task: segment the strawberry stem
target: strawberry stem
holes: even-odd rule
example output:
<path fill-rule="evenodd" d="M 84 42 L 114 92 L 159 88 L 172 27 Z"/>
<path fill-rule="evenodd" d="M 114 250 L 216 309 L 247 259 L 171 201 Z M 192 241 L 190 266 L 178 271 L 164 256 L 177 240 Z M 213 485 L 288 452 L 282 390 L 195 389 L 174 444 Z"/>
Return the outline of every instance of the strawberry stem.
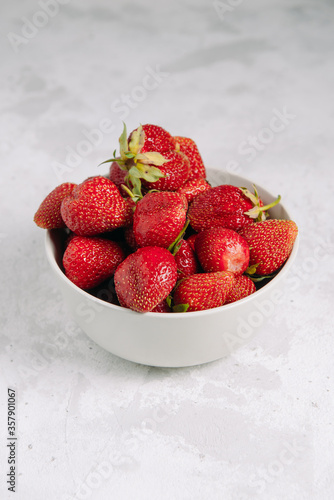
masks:
<path fill-rule="evenodd" d="M 168 248 L 168 249 L 172 254 L 174 256 L 180 248 L 182 243 L 181 242 L 182 239 L 188 226 L 190 221 L 187 219 L 185 224 L 181 231 L 177 237 L 174 241 Z"/>

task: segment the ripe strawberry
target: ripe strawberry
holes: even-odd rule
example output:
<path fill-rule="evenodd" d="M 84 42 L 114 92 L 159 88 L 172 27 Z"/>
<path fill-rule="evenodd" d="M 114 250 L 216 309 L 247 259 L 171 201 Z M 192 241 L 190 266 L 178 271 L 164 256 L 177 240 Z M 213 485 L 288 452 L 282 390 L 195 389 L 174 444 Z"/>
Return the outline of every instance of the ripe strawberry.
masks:
<path fill-rule="evenodd" d="M 255 219 L 265 217 L 264 212 L 279 202 L 280 197 L 271 204 L 264 207 L 262 202 L 259 198 L 255 188 L 255 194 L 252 194 L 249 190 L 229 185 L 220 185 L 209 189 L 195 197 L 189 209 L 189 218 L 191 226 L 198 232 L 211 227 L 223 227 L 237 231 L 246 225 L 253 224 Z"/>
<path fill-rule="evenodd" d="M 61 214 L 66 226 L 78 235 L 89 236 L 113 230 L 119 227 L 127 226 L 131 223 L 132 215 L 132 210 L 130 204 L 123 199 L 114 183 L 105 177 L 99 176 L 90 178 L 74 188 L 71 194 L 64 199 L 61 206 Z"/>
<path fill-rule="evenodd" d="M 133 226 L 131 226 L 124 229 L 124 237 L 125 241 L 128 246 L 133 252 L 137 250 L 138 250 L 139 247 L 136 242 L 134 233 L 133 228 Z"/>
<path fill-rule="evenodd" d="M 148 182 L 147 180 L 143 180 L 143 185 L 149 189 L 154 189 L 162 191 L 175 191 L 185 184 L 188 179 L 190 170 L 190 164 L 188 158 L 183 153 L 174 151 L 167 151 L 162 154 L 166 162 L 159 166 L 159 170 L 164 176 L 152 182 Z"/>
<path fill-rule="evenodd" d="M 178 273 L 179 279 L 190 275 L 199 273 L 200 267 L 195 253 L 191 246 L 187 240 L 181 240 L 180 246 L 178 250 L 174 256 L 177 266 Z"/>
<path fill-rule="evenodd" d="M 244 275 L 239 275 L 241 276 L 236 276 L 236 281 L 234 286 L 228 295 L 225 304 L 235 302 L 255 292 L 256 288 L 254 283 L 248 276 Z"/>
<path fill-rule="evenodd" d="M 89 289 L 95 287 L 114 274 L 117 267 L 124 259 L 125 255 L 120 245 L 112 241 L 98 237 L 73 236 L 70 240 L 63 256 L 63 264 L 66 276 L 76 285 L 83 289 Z"/>
<path fill-rule="evenodd" d="M 167 151 L 174 150 L 176 144 L 175 140 L 166 130 L 159 126 L 150 124 L 146 124 L 142 126 L 143 136 L 141 140 L 140 146 L 136 153 L 157 152 L 163 153 Z M 132 131 L 128 139 L 128 143 L 132 146 L 131 141 L 136 144 L 137 140 L 136 134 L 133 132 L 138 132 L 139 128 Z"/>
<path fill-rule="evenodd" d="M 160 127 L 153 125 L 148 125 L 140 126 L 130 134 L 129 138 L 127 138 L 127 131 L 125 123 L 123 131 L 119 139 L 120 149 L 120 156 L 116 158 L 116 149 L 114 152 L 114 157 L 102 163 L 107 163 L 111 162 L 116 163 L 123 169 L 127 171 L 126 178 L 128 189 L 128 194 L 134 197 L 135 201 L 142 198 L 141 185 L 142 180 L 145 182 L 148 189 L 152 188 L 162 190 L 176 190 L 187 180 L 190 167 L 188 158 L 181 153 L 173 154 L 175 149 L 175 141 L 169 133 Z M 120 173 L 113 167 L 112 173 L 118 180 Z M 168 163 L 167 169 L 163 171 L 159 168 Z M 159 180 L 163 180 L 159 185 L 154 185 Z M 164 155 L 168 155 L 166 159 Z"/>
<path fill-rule="evenodd" d="M 166 301 L 166 299 L 163 300 L 163 301 L 158 304 L 155 308 L 151 310 L 151 312 L 162 313 L 168 313 L 172 312 L 170 307 L 169 306 Z"/>
<path fill-rule="evenodd" d="M 195 250 L 201 265 L 205 272 L 229 271 L 237 275 L 243 274 L 247 268 L 249 263 L 249 248 L 245 239 L 241 237 L 238 233 L 230 229 L 215 227 L 203 231 L 198 234 L 195 241 Z"/>
<path fill-rule="evenodd" d="M 291 252 L 298 233 L 297 225 L 294 221 L 288 220 L 268 219 L 243 228 L 239 234 L 248 242 L 250 249 L 250 267 L 255 266 L 255 272 L 259 275 L 268 275 L 278 270 L 288 258 Z"/>
<path fill-rule="evenodd" d="M 203 310 L 209 309 L 221 306 L 225 303 L 227 297 L 234 285 L 236 277 L 231 273 L 227 272 L 216 272 L 214 273 L 195 274 L 187 277 L 180 281 L 175 290 L 173 297 L 175 306 L 184 305 L 188 305 L 187 312 Z"/>
<path fill-rule="evenodd" d="M 178 149 L 185 154 L 188 158 L 190 162 L 190 171 L 189 180 L 200 178 L 206 178 L 206 172 L 204 164 L 196 144 L 193 140 L 189 138 L 176 136 L 174 139 L 176 142 L 176 149 Z"/>
<path fill-rule="evenodd" d="M 198 194 L 207 190 L 211 187 L 209 183 L 203 178 L 198 178 L 190 180 L 189 180 L 182 186 L 176 191 L 183 194 L 186 196 L 188 203 L 190 203 Z"/>
<path fill-rule="evenodd" d="M 66 226 L 61 216 L 60 208 L 63 200 L 66 196 L 70 195 L 76 185 L 77 184 L 71 183 L 63 183 L 50 192 L 40 205 L 34 217 L 34 222 L 40 227 L 46 229 L 61 228 Z"/>
<path fill-rule="evenodd" d="M 120 166 L 119 166 L 117 162 L 113 162 L 110 167 L 109 172 L 109 178 L 117 187 L 120 190 L 122 184 L 126 184 L 125 178 L 128 172 L 126 170 L 122 170 Z"/>
<path fill-rule="evenodd" d="M 146 312 L 151 311 L 167 297 L 175 285 L 177 278 L 177 269 L 174 257 L 167 249 L 155 246 L 140 248 L 134 253 L 130 254 L 118 267 L 115 273 L 115 287 L 118 298 L 121 305 L 139 312 Z"/>
<path fill-rule="evenodd" d="M 194 252 L 195 252 L 195 241 L 198 234 L 199 233 L 194 233 L 196 234 L 193 234 L 186 239 L 188 240 L 186 240 L 191 247 Z"/>
<path fill-rule="evenodd" d="M 172 192 L 152 192 L 144 196 L 137 204 L 133 218 L 133 229 L 136 242 L 140 247 L 149 246 L 159 246 L 167 248 L 172 244 L 179 234 L 185 224 L 188 204 L 184 195 Z"/>

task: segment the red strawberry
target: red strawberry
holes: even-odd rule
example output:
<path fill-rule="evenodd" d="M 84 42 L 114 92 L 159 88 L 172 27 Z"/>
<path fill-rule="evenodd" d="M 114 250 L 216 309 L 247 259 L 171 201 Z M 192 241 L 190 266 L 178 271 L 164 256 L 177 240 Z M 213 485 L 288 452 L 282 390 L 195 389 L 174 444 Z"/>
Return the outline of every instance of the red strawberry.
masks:
<path fill-rule="evenodd" d="M 180 246 L 178 250 L 174 256 L 176 262 L 179 275 L 179 279 L 190 275 L 199 273 L 200 267 L 196 256 L 194 251 L 190 245 L 187 240 L 181 240 Z"/>
<path fill-rule="evenodd" d="M 122 170 L 118 164 L 117 162 L 113 162 L 110 167 L 109 172 L 109 179 L 116 185 L 119 190 L 122 184 L 126 184 L 125 178 L 128 172 L 126 170 Z"/>
<path fill-rule="evenodd" d="M 249 263 L 249 248 L 245 239 L 240 236 L 237 232 L 229 229 L 216 227 L 204 230 L 197 235 L 195 242 L 195 250 L 201 265 L 205 272 L 229 271 L 237 275 L 243 274 L 247 268 Z"/>
<path fill-rule="evenodd" d="M 40 227 L 46 229 L 61 228 L 66 226 L 61 216 L 60 208 L 63 200 L 66 196 L 70 195 L 76 185 L 77 184 L 71 183 L 63 183 L 50 192 L 40 205 L 34 217 L 34 222 Z"/>
<path fill-rule="evenodd" d="M 74 188 L 71 194 L 64 199 L 61 206 L 61 215 L 67 227 L 77 234 L 88 236 L 110 231 L 119 227 L 127 226 L 131 223 L 132 215 L 132 210 L 130 204 L 123 199 L 114 183 L 105 177 L 99 176 L 90 178 Z"/>
<path fill-rule="evenodd" d="M 177 311 L 179 308 L 175 306 L 184 305 L 188 305 L 187 312 L 203 310 L 209 309 L 221 306 L 225 303 L 227 297 L 234 285 L 236 277 L 231 273 L 227 272 L 216 272 L 214 273 L 195 274 L 187 277 L 180 281 L 175 290 L 173 297 L 175 305 L 173 310 Z"/>
<path fill-rule="evenodd" d="M 70 240 L 63 256 L 63 264 L 66 276 L 76 285 L 83 289 L 89 289 L 98 285 L 113 275 L 118 265 L 122 262 L 125 257 L 123 250 L 117 243 L 100 237 L 95 237 L 74 236 Z"/>
<path fill-rule="evenodd" d="M 151 312 L 162 313 L 168 313 L 172 312 L 170 307 L 168 305 L 166 301 L 166 299 L 163 300 L 163 301 L 158 304 L 155 308 L 151 310 Z"/>
<path fill-rule="evenodd" d="M 136 251 L 139 247 L 136 242 L 134 233 L 133 228 L 132 226 L 124 229 L 124 236 L 126 243 L 128 246 L 132 251 Z"/>
<path fill-rule="evenodd" d="M 239 233 L 248 242 L 250 249 L 250 266 L 255 266 L 255 273 L 259 275 L 268 275 L 278 270 L 288 258 L 291 252 L 298 233 L 297 225 L 294 221 L 288 220 L 268 219 L 243 228 Z"/>
<path fill-rule="evenodd" d="M 189 218 L 191 226 L 198 232 L 211 227 L 224 227 L 237 231 L 246 225 L 253 224 L 255 219 L 260 217 L 264 217 L 264 211 L 279 202 L 280 197 L 271 204 L 264 207 L 262 202 L 258 197 L 256 190 L 254 195 L 246 189 L 228 185 L 221 185 L 209 189 L 195 197 L 189 209 Z"/>
<path fill-rule="evenodd" d="M 149 189 L 156 189 L 162 191 L 175 191 L 185 184 L 188 179 L 190 168 L 190 164 L 188 158 L 183 153 L 174 151 L 169 151 L 162 154 L 166 162 L 159 166 L 159 169 L 163 176 L 157 180 L 150 182 L 143 180 L 143 185 Z"/>
<path fill-rule="evenodd" d="M 182 186 L 176 191 L 183 194 L 186 196 L 188 203 L 190 203 L 198 194 L 207 190 L 211 188 L 210 184 L 203 178 L 198 178 L 190 180 L 189 180 Z"/>
<path fill-rule="evenodd" d="M 174 242 L 185 224 L 188 204 L 184 195 L 172 192 L 152 192 L 144 196 L 137 204 L 133 218 L 133 229 L 136 242 L 140 247 L 149 246 L 159 246 L 167 248 Z"/>
<path fill-rule="evenodd" d="M 141 142 L 140 148 L 138 148 L 137 153 L 155 152 L 159 152 L 161 153 L 175 149 L 175 140 L 166 130 L 159 126 L 150 124 L 146 124 L 142 126 L 143 134 L 144 132 Z M 139 128 L 132 131 L 128 139 L 128 142 L 131 146 L 131 141 L 137 142 L 136 134 L 133 133 L 136 132 L 140 129 Z"/>
<path fill-rule="evenodd" d="M 193 234 L 186 239 L 188 240 L 186 240 L 191 247 L 194 252 L 195 252 L 195 241 L 198 234 L 199 233 L 194 233 L 196 234 Z"/>
<path fill-rule="evenodd" d="M 254 283 L 248 276 L 244 275 L 239 275 L 241 276 L 236 276 L 236 281 L 234 286 L 228 295 L 225 304 L 235 302 L 255 292 L 256 288 Z"/>
<path fill-rule="evenodd" d="M 116 149 L 114 152 L 114 157 L 102 163 L 115 162 L 121 167 L 127 170 L 127 178 L 128 184 L 132 189 L 127 191 L 136 201 L 142 197 L 141 186 L 142 179 L 146 184 L 146 187 L 162 190 L 168 190 L 172 191 L 177 189 L 188 179 L 190 167 L 188 158 L 181 153 L 175 153 L 175 141 L 169 133 L 160 127 L 153 125 L 148 125 L 140 126 L 130 134 L 129 138 L 127 138 L 127 131 L 124 123 L 123 131 L 119 139 L 120 149 L 120 156 L 116 158 Z M 119 180 L 120 173 L 113 168 L 112 174 Z M 161 181 L 159 185 L 154 183 Z M 164 169 L 159 168 L 165 165 Z"/>
<path fill-rule="evenodd" d="M 115 273 L 115 287 L 118 298 L 121 305 L 132 309 L 139 312 L 146 312 L 151 311 L 167 297 L 175 285 L 177 278 L 177 269 L 174 257 L 167 249 L 159 247 L 145 247 L 139 249 L 134 253 L 129 255 L 118 267 Z"/>
<path fill-rule="evenodd" d="M 176 136 L 174 139 L 176 142 L 176 148 L 185 154 L 188 158 L 190 162 L 190 171 L 189 180 L 200 178 L 206 178 L 206 172 L 204 164 L 196 144 L 193 140 L 189 138 Z"/>

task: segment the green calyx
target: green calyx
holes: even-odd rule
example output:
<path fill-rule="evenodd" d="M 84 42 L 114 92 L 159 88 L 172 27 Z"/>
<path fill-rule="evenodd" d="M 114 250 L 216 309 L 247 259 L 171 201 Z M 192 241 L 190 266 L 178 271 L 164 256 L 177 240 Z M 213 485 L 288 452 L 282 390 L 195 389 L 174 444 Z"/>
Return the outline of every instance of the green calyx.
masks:
<path fill-rule="evenodd" d="M 260 206 L 260 199 L 255 185 L 253 185 L 254 193 L 253 193 L 244 187 L 240 188 L 245 196 L 250 199 L 254 206 L 248 211 L 244 213 L 252 218 L 257 222 L 264 221 L 268 216 L 267 211 L 279 203 L 281 199 L 280 195 L 271 203 L 264 206 Z"/>
<path fill-rule="evenodd" d="M 158 167 L 169 161 L 164 158 L 164 156 L 157 152 L 140 153 L 145 141 L 145 133 L 141 124 L 136 130 L 132 132 L 130 142 L 127 138 L 127 128 L 123 121 L 123 131 L 119 139 L 120 156 L 116 156 L 116 149 L 113 154 L 113 158 L 104 161 L 99 165 L 112 162 L 116 162 L 122 170 L 129 172 L 125 178 L 126 186 L 122 186 L 135 202 L 143 197 L 141 190 L 141 179 L 153 183 L 165 176 Z"/>
<path fill-rule="evenodd" d="M 174 313 L 175 312 L 182 313 L 187 312 L 188 308 L 189 308 L 189 304 L 176 304 L 178 305 L 174 305 L 172 309 Z"/>

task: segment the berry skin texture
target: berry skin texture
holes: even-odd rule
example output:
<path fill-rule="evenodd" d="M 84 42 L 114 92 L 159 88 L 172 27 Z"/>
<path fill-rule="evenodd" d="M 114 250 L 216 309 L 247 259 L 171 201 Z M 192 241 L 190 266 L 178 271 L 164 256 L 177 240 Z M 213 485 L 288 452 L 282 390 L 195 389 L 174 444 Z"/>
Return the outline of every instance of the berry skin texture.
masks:
<path fill-rule="evenodd" d="M 144 143 L 139 152 L 144 154 L 146 152 L 158 152 L 163 153 L 167 151 L 175 150 L 175 141 L 173 137 L 166 130 L 159 126 L 151 124 L 146 124 L 142 126 L 142 128 L 145 134 L 145 138 Z M 130 142 L 133 131 L 128 138 L 128 142 Z"/>
<path fill-rule="evenodd" d="M 181 245 L 179 249 L 176 253 L 174 257 L 177 265 L 178 275 L 179 273 L 179 279 L 190 275 L 199 273 L 200 267 L 196 256 L 194 251 L 190 245 L 187 240 L 181 240 Z"/>
<path fill-rule="evenodd" d="M 222 306 L 225 302 L 227 297 L 234 285 L 236 278 L 232 273 L 226 272 L 217 272 L 213 273 L 195 274 L 187 277 L 180 281 L 175 290 L 173 297 L 175 305 L 185 304 L 189 305 L 187 312 L 204 310 Z"/>
<path fill-rule="evenodd" d="M 61 228 L 66 226 L 62 218 L 60 209 L 63 199 L 67 196 L 71 194 L 73 190 L 76 186 L 76 184 L 67 182 L 60 185 L 48 194 L 39 207 L 34 217 L 34 222 L 40 227 L 44 229 L 50 229 Z"/>
<path fill-rule="evenodd" d="M 120 191 L 122 184 L 126 184 L 125 180 L 126 174 L 127 176 L 127 171 L 121 169 L 117 162 L 113 162 L 110 167 L 109 172 L 109 178 L 117 187 Z"/>
<path fill-rule="evenodd" d="M 185 154 L 188 158 L 190 162 L 190 174 L 188 180 L 192 180 L 200 178 L 206 178 L 206 172 L 204 164 L 196 144 L 192 139 L 184 137 L 176 136 L 174 138 L 176 142 L 176 148 L 179 148 L 181 152 Z"/>
<path fill-rule="evenodd" d="M 131 224 L 132 216 L 132 206 L 123 199 L 115 184 L 107 178 L 100 176 L 96 176 L 88 179 L 73 189 L 72 193 L 63 200 L 61 207 L 61 214 L 66 226 L 78 235 L 86 236 L 90 236 L 110 231 L 117 228 L 127 226 Z"/>
<path fill-rule="evenodd" d="M 256 291 L 256 287 L 253 281 L 249 277 L 245 275 L 236 276 L 236 281 L 234 286 L 228 295 L 225 304 L 235 302 L 250 295 Z"/>
<path fill-rule="evenodd" d="M 177 268 L 174 257 L 167 249 L 159 247 L 145 247 L 139 249 L 134 253 L 129 255 L 117 268 L 114 279 L 116 292 L 121 306 L 126 307 L 138 312 L 147 312 L 151 311 L 159 305 L 169 294 L 175 285 L 177 278 Z"/>
<path fill-rule="evenodd" d="M 150 246 L 160 246 L 166 248 L 173 243 L 185 224 L 188 204 L 184 195 L 172 192 L 152 192 L 144 196 L 137 204 L 133 217 L 133 229 L 136 243 L 139 247 Z"/>
<path fill-rule="evenodd" d="M 193 234 L 186 239 L 186 240 L 189 244 L 195 253 L 195 241 L 197 237 L 198 233 L 194 233 L 196 234 Z"/>
<path fill-rule="evenodd" d="M 189 180 L 182 186 L 176 191 L 180 193 L 181 193 L 185 195 L 189 204 L 197 195 L 211 188 L 210 184 L 203 178 L 198 178 L 190 180 Z"/>
<path fill-rule="evenodd" d="M 237 232 L 229 229 L 217 227 L 205 230 L 198 234 L 195 241 L 195 251 L 202 267 L 205 272 L 229 271 L 236 275 L 240 275 L 244 273 L 248 267 L 250 254 L 248 244 L 245 239 L 240 236 Z"/>
<path fill-rule="evenodd" d="M 148 189 L 155 189 L 161 191 L 175 191 L 185 184 L 188 179 L 190 171 L 190 164 L 188 158 L 183 153 L 174 151 L 168 151 L 163 153 L 163 157 L 165 158 L 166 162 L 162 165 L 158 167 L 164 176 L 154 182 L 150 182 L 143 180 L 143 185 Z"/>
<path fill-rule="evenodd" d="M 66 276 L 77 286 L 85 290 L 94 288 L 113 275 L 117 267 L 124 259 L 125 255 L 121 247 L 115 242 L 99 237 L 95 237 L 73 236 L 70 240 L 63 256 L 63 264 Z"/>
<path fill-rule="evenodd" d="M 245 196 L 240 188 L 229 185 L 221 185 L 209 189 L 195 197 L 189 208 L 189 218 L 191 226 L 198 232 L 213 227 L 223 227 L 237 231 L 247 225 L 254 223 L 253 219 L 244 213 L 253 208 L 253 203 Z"/>
<path fill-rule="evenodd" d="M 168 305 L 165 299 L 157 305 L 151 312 L 162 313 L 168 313 L 172 312 L 170 307 Z"/>
<path fill-rule="evenodd" d="M 294 221 L 288 220 L 268 219 L 243 228 L 239 234 L 248 242 L 250 249 L 250 266 L 256 266 L 255 274 L 262 275 L 268 275 L 278 270 L 288 258 L 291 252 L 298 233 L 297 225 Z"/>

